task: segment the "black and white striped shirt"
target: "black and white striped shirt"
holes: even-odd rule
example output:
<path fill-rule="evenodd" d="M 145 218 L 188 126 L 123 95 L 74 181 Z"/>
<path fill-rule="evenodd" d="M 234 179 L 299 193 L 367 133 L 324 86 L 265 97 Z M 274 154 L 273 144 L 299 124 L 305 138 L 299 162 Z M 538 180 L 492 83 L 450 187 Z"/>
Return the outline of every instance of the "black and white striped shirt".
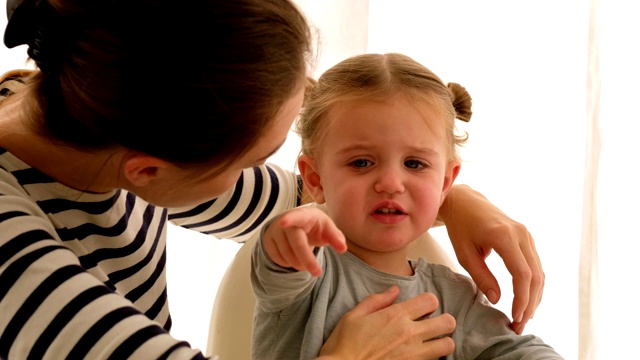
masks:
<path fill-rule="evenodd" d="M 298 185 L 294 174 L 271 165 L 245 170 L 236 186 L 227 193 L 214 200 L 189 209 L 169 209 L 153 206 L 130 192 L 119 190 L 104 194 L 82 193 L 57 182 L 0 148 L 0 359 L 86 358 L 91 359 L 196 359 L 205 357 L 186 342 L 172 338 L 168 333 L 171 323 L 167 298 L 165 261 L 166 257 L 165 241 L 167 221 L 204 233 L 243 242 L 273 215 L 296 205 Z M 13 93 L 20 84 L 20 78 L 6 77 L 0 87 L 0 99 Z"/>

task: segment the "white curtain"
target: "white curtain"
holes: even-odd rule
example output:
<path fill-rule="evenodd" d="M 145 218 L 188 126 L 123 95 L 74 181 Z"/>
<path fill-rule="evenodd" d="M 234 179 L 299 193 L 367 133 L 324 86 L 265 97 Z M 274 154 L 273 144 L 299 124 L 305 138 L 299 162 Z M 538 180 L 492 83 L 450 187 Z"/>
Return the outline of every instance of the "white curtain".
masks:
<path fill-rule="evenodd" d="M 586 88 L 587 109 L 586 126 L 586 153 L 584 178 L 582 231 L 582 240 L 580 249 L 579 268 L 579 329 L 578 358 L 588 360 L 596 359 L 598 346 L 598 323 L 600 314 L 599 291 L 598 232 L 597 201 L 596 203 L 598 172 L 601 148 L 600 133 L 600 101 L 601 89 L 600 66 L 600 0 L 591 0 L 588 35 L 588 62 Z"/>
<path fill-rule="evenodd" d="M 593 167 L 597 169 L 597 187 L 593 191 L 597 220 L 596 234 L 592 239 L 592 247 L 597 250 L 599 285 L 596 301 L 600 301 L 599 313 L 593 314 L 592 321 L 598 327 L 592 333 L 598 359 L 638 358 L 634 343 L 637 339 L 635 325 L 640 323 L 640 316 L 636 310 L 640 292 L 637 287 L 639 272 L 637 266 L 640 250 L 640 234 L 637 226 L 640 215 L 640 171 L 636 166 L 640 153 L 637 139 L 640 132 L 640 115 L 636 110 L 640 95 L 640 43 L 638 39 L 640 34 L 640 3 L 617 0 L 593 1 L 592 10 L 599 14 L 591 17 L 599 36 L 594 47 L 599 50 L 599 69 L 594 69 L 588 74 L 594 79 L 586 84 L 597 86 L 599 77 L 600 87 L 599 95 L 592 87 L 588 93 L 593 95 L 592 108 L 598 118 L 588 124 L 600 126 L 591 130 L 595 134 L 599 134 L 600 142 L 588 145 L 599 146 L 599 164 Z M 581 345 L 581 351 L 590 344 L 587 337 Z M 596 358 L 591 355 L 580 359 Z"/>

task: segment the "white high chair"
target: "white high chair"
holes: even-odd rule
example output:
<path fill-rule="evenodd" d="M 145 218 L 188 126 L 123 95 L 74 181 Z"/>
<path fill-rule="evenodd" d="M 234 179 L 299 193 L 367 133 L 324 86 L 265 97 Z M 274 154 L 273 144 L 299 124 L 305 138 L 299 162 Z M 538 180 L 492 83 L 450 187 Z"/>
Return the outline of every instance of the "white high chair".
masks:
<path fill-rule="evenodd" d="M 254 237 L 243 245 L 235 256 L 225 273 L 219 286 L 212 312 L 206 353 L 210 356 L 218 356 L 220 360 L 248 360 L 250 356 L 251 337 L 253 321 L 253 314 L 255 302 L 250 282 L 251 250 L 258 237 Z M 411 244 L 409 258 L 423 257 L 429 262 L 445 265 L 458 272 L 458 267 L 431 235 L 425 234 Z"/>

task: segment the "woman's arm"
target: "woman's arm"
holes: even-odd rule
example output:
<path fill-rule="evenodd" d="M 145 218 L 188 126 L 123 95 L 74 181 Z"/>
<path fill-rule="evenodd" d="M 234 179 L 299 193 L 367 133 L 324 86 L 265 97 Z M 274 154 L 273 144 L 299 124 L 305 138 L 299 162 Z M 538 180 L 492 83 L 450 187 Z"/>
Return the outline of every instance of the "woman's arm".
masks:
<path fill-rule="evenodd" d="M 525 226 L 511 219 L 496 207 L 480 193 L 465 185 L 454 185 L 440 209 L 439 217 L 445 224 L 459 263 L 463 266 L 490 301 L 495 304 L 500 299 L 500 286 L 484 261 L 493 249 L 500 255 L 513 278 L 514 297 L 512 310 L 513 318 L 512 329 L 521 334 L 527 322 L 533 315 L 542 297 L 545 275 L 531 235 Z"/>
<path fill-rule="evenodd" d="M 169 209 L 169 220 L 176 225 L 206 234 L 239 242 L 245 242 L 260 230 L 264 223 L 272 217 L 296 206 L 298 202 L 298 182 L 295 174 L 272 164 L 266 164 L 243 171 L 235 186 L 224 194 L 215 199 L 193 207 L 177 209 Z"/>
<path fill-rule="evenodd" d="M 85 201 L 76 203 L 55 198 L 44 200 L 40 204 L 49 204 L 49 210 L 44 211 L 29 197 L 8 172 L 0 171 L 0 246 L 0 359 L 85 358 L 153 359 L 163 357 L 179 359 L 204 359 L 204 355 L 185 342 L 171 337 L 168 331 L 171 325 L 165 294 L 164 269 L 164 242 L 159 234 L 164 232 L 164 210 L 146 205 L 144 201 L 130 202 L 128 195 L 118 196 L 122 201 L 95 202 Z M 128 212 L 141 214 L 144 210 L 150 225 L 131 220 L 131 225 L 117 220 L 128 217 Z M 94 226 L 89 220 L 95 213 L 83 219 L 83 214 L 88 214 L 87 209 L 100 209 L 105 216 L 98 216 Z M 30 189 L 43 197 L 48 184 L 31 184 Z M 109 248 L 94 246 L 101 241 L 109 243 Z M 134 236 L 141 233 L 149 235 L 147 239 Z M 46 214 L 63 214 L 49 218 Z M 103 207 L 103 202 L 114 206 Z"/>

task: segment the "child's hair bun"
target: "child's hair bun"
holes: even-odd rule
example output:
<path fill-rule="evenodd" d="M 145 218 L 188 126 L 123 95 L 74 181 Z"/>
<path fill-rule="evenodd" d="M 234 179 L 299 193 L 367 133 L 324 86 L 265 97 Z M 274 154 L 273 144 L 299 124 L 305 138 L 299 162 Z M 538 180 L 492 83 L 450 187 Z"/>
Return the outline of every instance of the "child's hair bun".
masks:
<path fill-rule="evenodd" d="M 315 87 L 317 83 L 317 80 L 316 80 L 311 77 L 307 76 L 306 78 L 305 87 L 305 95 L 307 95 L 311 93 Z"/>
<path fill-rule="evenodd" d="M 472 104 L 472 100 L 469 94 L 465 88 L 459 84 L 450 82 L 447 85 L 451 94 L 453 106 L 456 112 L 456 118 L 469 123 L 472 113 L 471 108 Z"/>

